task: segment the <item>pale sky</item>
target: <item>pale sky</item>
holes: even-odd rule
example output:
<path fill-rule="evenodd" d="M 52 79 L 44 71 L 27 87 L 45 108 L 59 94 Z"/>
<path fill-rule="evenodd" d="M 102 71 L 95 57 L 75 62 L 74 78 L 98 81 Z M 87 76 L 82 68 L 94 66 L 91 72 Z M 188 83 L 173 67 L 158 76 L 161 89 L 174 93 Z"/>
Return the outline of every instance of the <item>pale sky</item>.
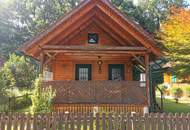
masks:
<path fill-rule="evenodd" d="M 133 0 L 134 4 L 137 4 L 139 0 Z M 190 4 L 190 0 L 185 0 L 186 2 Z"/>

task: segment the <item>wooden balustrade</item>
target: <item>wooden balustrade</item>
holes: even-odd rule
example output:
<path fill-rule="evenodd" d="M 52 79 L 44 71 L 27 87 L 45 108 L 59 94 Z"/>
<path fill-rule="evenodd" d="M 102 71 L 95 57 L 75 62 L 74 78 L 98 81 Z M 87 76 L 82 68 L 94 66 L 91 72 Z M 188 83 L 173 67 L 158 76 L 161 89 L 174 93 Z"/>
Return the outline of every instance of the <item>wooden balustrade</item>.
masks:
<path fill-rule="evenodd" d="M 56 90 L 56 96 L 54 100 L 55 105 L 56 104 L 114 104 L 143 105 L 147 105 L 146 87 L 140 87 L 140 82 L 132 81 L 50 81 L 46 82 L 42 82 L 44 87 L 48 86 L 52 86 L 52 88 Z"/>

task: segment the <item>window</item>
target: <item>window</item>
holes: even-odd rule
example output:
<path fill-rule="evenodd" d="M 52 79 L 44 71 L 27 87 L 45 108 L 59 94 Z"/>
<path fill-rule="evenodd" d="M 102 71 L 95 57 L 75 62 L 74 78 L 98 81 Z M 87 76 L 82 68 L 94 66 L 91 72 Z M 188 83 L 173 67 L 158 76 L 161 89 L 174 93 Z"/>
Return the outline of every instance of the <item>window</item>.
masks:
<path fill-rule="evenodd" d="M 91 80 L 91 65 L 89 64 L 77 64 L 76 67 L 76 80 L 85 80 L 83 81 Z"/>
<path fill-rule="evenodd" d="M 47 81 L 52 80 L 53 80 L 53 73 L 49 67 L 46 67 L 43 72 L 43 80 Z"/>
<path fill-rule="evenodd" d="M 124 65 L 122 64 L 110 64 L 109 67 L 109 80 L 118 80 L 116 81 L 124 80 Z"/>
<path fill-rule="evenodd" d="M 141 73 L 140 76 L 140 81 L 145 82 L 146 80 L 146 74 L 145 73 Z"/>
<path fill-rule="evenodd" d="M 88 43 L 91 44 L 97 44 L 99 39 L 98 34 L 96 33 L 89 33 L 88 36 Z"/>

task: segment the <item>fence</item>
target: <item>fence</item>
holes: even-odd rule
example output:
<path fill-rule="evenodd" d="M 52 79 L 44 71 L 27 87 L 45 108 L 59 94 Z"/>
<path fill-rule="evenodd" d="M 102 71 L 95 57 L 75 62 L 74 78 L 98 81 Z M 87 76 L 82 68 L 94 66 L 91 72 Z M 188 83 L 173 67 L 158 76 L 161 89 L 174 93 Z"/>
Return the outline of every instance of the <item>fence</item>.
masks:
<path fill-rule="evenodd" d="M 176 114 L 175 115 L 169 114 L 145 114 L 144 116 L 135 114 L 120 114 L 104 113 L 100 114 L 98 113 L 94 115 L 93 113 L 87 114 L 71 114 L 53 113 L 51 114 L 42 114 L 38 115 L 22 114 L 0 114 L 0 129 L 3 130 L 190 130 L 190 115 L 188 114 L 184 115 L 184 114 L 180 115 Z"/>

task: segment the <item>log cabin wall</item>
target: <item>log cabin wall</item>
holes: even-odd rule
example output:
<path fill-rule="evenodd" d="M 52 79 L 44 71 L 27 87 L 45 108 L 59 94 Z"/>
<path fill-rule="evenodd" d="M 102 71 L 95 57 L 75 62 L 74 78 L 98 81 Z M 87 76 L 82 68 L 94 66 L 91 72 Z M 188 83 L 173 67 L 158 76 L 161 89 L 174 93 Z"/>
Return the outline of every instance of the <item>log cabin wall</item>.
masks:
<path fill-rule="evenodd" d="M 57 38 L 53 40 L 49 43 L 64 45 L 82 45 L 87 46 L 85 45 L 98 46 L 120 46 L 122 41 L 122 43 L 126 43 L 126 41 L 122 39 L 119 35 L 114 34 L 114 32 L 112 32 L 113 34 L 111 35 L 104 31 L 101 27 L 96 24 L 92 22 L 87 28 L 81 30 L 75 34 L 76 33 L 74 33 L 66 38 L 65 40 L 62 36 L 63 35 L 59 35 L 56 37 Z M 98 34 L 99 37 L 98 44 L 89 44 L 88 41 L 88 34 L 90 33 L 94 33 Z"/>
<path fill-rule="evenodd" d="M 108 58 L 101 57 L 103 58 L 102 72 L 100 75 L 98 72 L 98 67 L 97 62 L 98 58 L 96 57 L 89 56 L 84 58 L 76 55 L 74 56 L 69 56 L 59 53 L 52 62 L 53 67 L 53 71 L 54 77 L 53 75 L 54 80 L 75 80 L 75 70 L 76 64 L 91 64 L 92 66 L 92 80 L 108 80 L 108 65 L 111 64 L 124 64 L 125 66 L 125 80 L 132 80 L 132 65 L 130 57 L 124 57 L 124 56 L 112 58 L 113 57 L 109 57 L 109 53 L 106 57 Z M 117 40 L 108 34 L 96 24 L 95 23 L 91 23 L 88 27 L 80 31 L 76 34 L 74 34 L 65 39 L 62 39 L 61 35 L 57 36 L 56 40 L 52 41 L 51 43 L 63 45 L 71 45 L 90 46 L 95 46 L 93 47 L 100 46 L 123 46 L 119 43 L 121 43 L 123 39 L 119 37 L 120 41 Z M 97 44 L 89 44 L 88 41 L 88 34 L 90 33 L 94 33 L 98 34 L 99 39 Z M 114 33 L 113 36 L 115 36 Z"/>
<path fill-rule="evenodd" d="M 108 73 L 109 75 L 108 66 L 110 64 L 124 64 L 125 68 L 124 67 L 125 75 L 125 80 L 132 80 L 132 65 L 131 61 L 129 57 L 123 60 L 119 59 L 105 59 L 102 57 L 103 62 L 102 67 L 102 71 L 100 74 L 98 71 L 97 58 L 92 57 L 92 59 L 89 58 L 89 60 L 87 59 L 83 59 L 76 56 L 65 56 L 62 54 L 60 54 L 56 56 L 55 60 L 52 61 L 53 75 L 53 79 L 56 80 L 75 80 L 75 72 L 76 64 L 91 64 L 92 66 L 92 80 L 108 80 Z"/>

